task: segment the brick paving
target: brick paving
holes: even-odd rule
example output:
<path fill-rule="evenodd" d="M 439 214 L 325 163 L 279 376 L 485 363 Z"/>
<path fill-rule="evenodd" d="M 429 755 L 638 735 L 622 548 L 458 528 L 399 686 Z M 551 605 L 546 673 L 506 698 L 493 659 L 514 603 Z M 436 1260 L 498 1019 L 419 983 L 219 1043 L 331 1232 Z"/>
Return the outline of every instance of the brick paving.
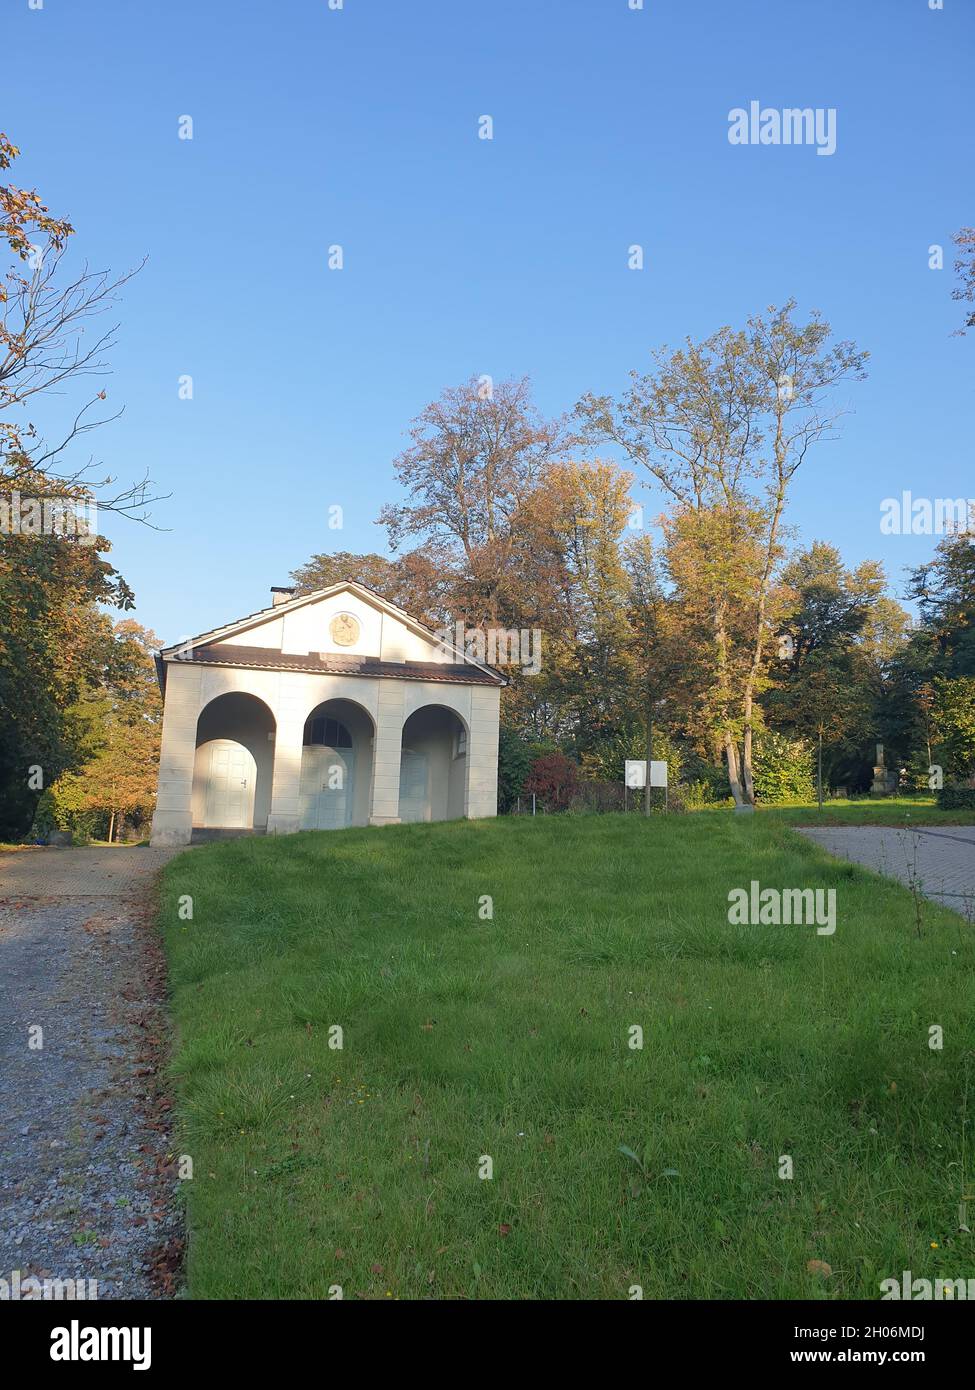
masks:
<path fill-rule="evenodd" d="M 127 897 L 140 896 L 158 870 L 180 850 L 135 846 L 111 848 L 60 848 L 32 847 L 0 853 L 0 900 L 31 897 Z"/>
<path fill-rule="evenodd" d="M 922 895 L 951 909 L 975 923 L 975 826 L 948 826 L 902 828 L 869 826 L 804 829 L 799 831 L 834 856 L 845 858 L 910 886 L 913 881 Z"/>

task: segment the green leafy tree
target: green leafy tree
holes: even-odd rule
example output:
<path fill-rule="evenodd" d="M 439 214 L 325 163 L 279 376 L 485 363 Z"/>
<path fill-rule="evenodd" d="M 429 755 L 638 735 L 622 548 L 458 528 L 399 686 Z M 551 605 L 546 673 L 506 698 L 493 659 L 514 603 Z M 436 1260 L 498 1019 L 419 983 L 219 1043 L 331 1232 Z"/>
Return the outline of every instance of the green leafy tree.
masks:
<path fill-rule="evenodd" d="M 939 752 L 942 759 L 946 779 L 962 782 L 972 782 L 975 777 L 975 681 L 970 677 L 949 678 L 938 676 L 933 680 L 933 720 Z"/>
<path fill-rule="evenodd" d="M 884 738 L 880 714 L 891 662 L 904 643 L 909 615 L 884 595 L 885 577 L 881 565 L 869 561 L 852 570 L 845 567 L 837 547 L 818 541 L 787 564 L 782 580 L 794 597 L 780 625 L 778 640 L 784 652 L 771 668 L 769 686 L 762 698 L 768 726 L 793 737 L 806 737 L 822 744 L 823 785 L 841 781 L 866 790 L 873 743 Z"/>
<path fill-rule="evenodd" d="M 938 544 L 934 558 L 911 572 L 907 596 L 916 600 L 924 629 L 931 641 L 933 661 L 942 674 L 953 676 L 975 676 L 975 514 L 972 515 L 972 529 L 948 535 Z"/>

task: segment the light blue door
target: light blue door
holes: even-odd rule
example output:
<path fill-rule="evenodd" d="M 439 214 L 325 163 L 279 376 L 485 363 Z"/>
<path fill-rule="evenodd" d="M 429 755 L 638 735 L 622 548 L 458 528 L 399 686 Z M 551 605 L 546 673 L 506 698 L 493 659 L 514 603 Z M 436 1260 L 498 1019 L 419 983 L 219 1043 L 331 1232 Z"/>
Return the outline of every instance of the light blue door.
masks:
<path fill-rule="evenodd" d="M 209 743 L 204 825 L 211 828 L 251 828 L 253 824 L 254 799 L 256 784 L 256 763 L 254 757 L 246 747 L 231 740 L 219 739 Z"/>
<path fill-rule="evenodd" d="M 302 829 L 339 829 L 351 824 L 354 801 L 354 748 L 337 749 L 322 745 L 307 745 L 303 748 L 300 779 L 300 824 Z"/>
<path fill-rule="evenodd" d="M 429 820 L 428 788 L 428 759 L 427 754 L 404 748 L 401 754 L 399 803 L 399 817 L 402 822 L 413 822 Z"/>

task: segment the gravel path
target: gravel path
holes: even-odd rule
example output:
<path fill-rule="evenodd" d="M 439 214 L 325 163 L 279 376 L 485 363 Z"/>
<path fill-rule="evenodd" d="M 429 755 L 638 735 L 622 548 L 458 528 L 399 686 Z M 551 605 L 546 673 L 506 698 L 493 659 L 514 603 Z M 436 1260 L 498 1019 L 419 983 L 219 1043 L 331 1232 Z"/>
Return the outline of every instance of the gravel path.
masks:
<path fill-rule="evenodd" d="M 910 886 L 915 883 L 920 894 L 954 910 L 975 923 L 975 826 L 913 827 L 909 829 L 861 826 L 806 829 L 800 831 L 830 853 L 853 861 Z"/>
<path fill-rule="evenodd" d="M 164 967 L 146 897 L 151 880 L 168 853 L 122 848 L 115 850 L 33 850 L 0 854 L 0 1277 L 95 1280 L 98 1299 L 166 1297 L 177 1291 L 182 1247 L 181 1219 L 175 1198 L 178 1182 L 168 1147 L 168 1099 L 158 1077 L 165 1048 Z"/>

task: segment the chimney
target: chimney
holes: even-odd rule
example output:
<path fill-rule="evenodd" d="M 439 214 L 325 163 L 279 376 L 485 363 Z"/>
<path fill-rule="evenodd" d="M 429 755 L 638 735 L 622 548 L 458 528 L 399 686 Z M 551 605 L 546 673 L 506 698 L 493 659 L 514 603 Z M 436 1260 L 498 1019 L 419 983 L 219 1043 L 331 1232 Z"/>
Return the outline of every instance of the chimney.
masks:
<path fill-rule="evenodd" d="M 295 591 L 295 587 L 272 586 L 271 590 L 272 600 L 272 606 L 275 608 L 289 601 L 294 597 Z"/>

